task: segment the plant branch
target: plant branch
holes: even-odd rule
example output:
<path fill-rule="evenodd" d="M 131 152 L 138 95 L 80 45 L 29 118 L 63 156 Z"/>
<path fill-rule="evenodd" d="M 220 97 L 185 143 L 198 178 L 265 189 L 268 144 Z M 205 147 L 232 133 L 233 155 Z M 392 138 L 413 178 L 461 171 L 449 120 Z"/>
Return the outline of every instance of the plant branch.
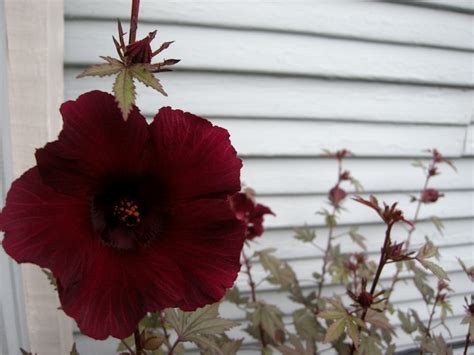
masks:
<path fill-rule="evenodd" d="M 130 23 L 129 40 L 129 44 L 133 44 L 136 40 L 136 35 L 138 24 L 139 9 L 140 5 L 140 0 L 132 0 L 131 18 Z"/>
<path fill-rule="evenodd" d="M 142 347 L 140 333 L 139 329 L 137 328 L 134 333 L 134 337 L 135 343 L 136 353 L 137 355 L 141 355 L 143 350 Z"/>
<path fill-rule="evenodd" d="M 253 279 L 251 271 L 251 263 L 249 259 L 246 255 L 243 249 L 242 250 L 242 256 L 244 261 L 245 271 L 244 271 L 248 276 L 248 283 L 250 287 L 251 291 L 251 298 L 253 303 L 257 303 L 256 290 L 256 285 Z M 258 324 L 258 329 L 261 341 L 262 350 L 262 354 L 267 345 L 264 337 L 265 335 L 262 324 Z"/>
<path fill-rule="evenodd" d="M 167 331 L 165 324 L 165 317 L 164 312 L 160 312 L 159 316 L 160 318 L 160 324 L 163 331 L 165 342 L 165 344 L 169 350 L 172 346 L 169 340 L 170 336 Z"/>
<path fill-rule="evenodd" d="M 470 329 L 468 326 L 468 331 L 466 337 L 464 349 L 463 355 L 467 355 L 467 351 L 470 343 Z"/>
<path fill-rule="evenodd" d="M 173 344 L 169 350 L 168 355 L 172 355 L 174 354 L 174 350 L 175 350 L 180 341 L 179 337 L 178 337 Z"/>
<path fill-rule="evenodd" d="M 324 278 L 327 271 L 327 267 L 329 259 L 329 254 L 332 248 L 332 242 L 334 230 L 334 226 L 330 223 L 329 227 L 327 244 L 325 249 L 324 252 L 323 263 L 321 275 L 317 288 L 317 298 L 321 297 L 322 290 L 324 283 Z M 336 207 L 334 207 L 332 213 L 333 217 L 335 215 L 336 211 Z"/>
<path fill-rule="evenodd" d="M 387 261 L 386 253 L 387 249 L 390 244 L 391 236 L 391 231 L 394 223 L 392 222 L 387 225 L 387 228 L 385 234 L 385 238 L 379 261 L 374 279 L 371 286 L 370 293 L 372 297 L 375 293 L 375 291 L 381 275 L 383 269 Z M 360 319 L 364 322 L 368 311 L 368 308 L 365 308 Z M 350 354 L 354 354 L 355 350 L 355 345 L 353 341 Z M 360 326 L 359 329 L 360 331 Z"/>
<path fill-rule="evenodd" d="M 122 345 L 124 345 L 127 350 L 128 350 L 131 355 L 135 355 L 135 353 L 126 342 L 122 339 L 121 341 Z"/>

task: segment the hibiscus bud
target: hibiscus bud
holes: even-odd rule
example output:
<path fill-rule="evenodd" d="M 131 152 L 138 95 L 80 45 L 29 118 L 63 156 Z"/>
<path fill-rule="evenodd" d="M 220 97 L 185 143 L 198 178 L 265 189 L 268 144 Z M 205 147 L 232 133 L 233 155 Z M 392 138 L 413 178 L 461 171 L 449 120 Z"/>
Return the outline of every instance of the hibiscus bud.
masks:
<path fill-rule="evenodd" d="M 145 340 L 143 347 L 146 350 L 154 351 L 160 348 L 164 341 L 164 337 L 152 336 Z"/>
<path fill-rule="evenodd" d="M 363 308 L 368 308 L 372 305 L 373 301 L 373 296 L 368 292 L 364 291 L 360 293 L 360 294 L 357 301 Z"/>
<path fill-rule="evenodd" d="M 431 167 L 430 167 L 428 171 L 428 175 L 431 177 L 437 175 L 438 173 L 438 171 L 437 167 L 433 166 Z"/>
<path fill-rule="evenodd" d="M 131 44 L 126 47 L 125 54 L 126 60 L 128 64 L 136 64 L 140 63 L 149 64 L 152 58 L 152 50 L 150 45 L 156 34 L 156 31 L 150 32 L 148 36 L 141 40 Z"/>
<path fill-rule="evenodd" d="M 343 149 L 336 152 L 336 158 L 339 160 L 341 160 L 346 157 L 350 155 L 351 153 L 351 152 L 345 149 Z"/>
<path fill-rule="evenodd" d="M 342 174 L 341 172 L 340 179 L 343 180 L 350 180 L 351 176 L 350 178 L 350 172 L 347 170 L 345 170 Z"/>
<path fill-rule="evenodd" d="M 330 190 L 329 195 L 329 199 L 333 205 L 334 206 L 338 207 L 340 203 L 347 195 L 347 193 L 342 189 L 337 186 L 336 186 Z"/>
<path fill-rule="evenodd" d="M 423 190 L 423 192 L 421 198 L 421 202 L 426 203 L 433 203 L 437 201 L 439 197 L 441 197 L 445 195 L 441 193 L 438 190 L 430 188 Z"/>
<path fill-rule="evenodd" d="M 438 163 L 443 162 L 444 159 L 440 152 L 436 149 L 433 149 L 433 158 L 434 162 Z"/>
<path fill-rule="evenodd" d="M 388 258 L 396 261 L 404 259 L 403 258 L 402 252 L 403 242 L 400 243 L 397 243 L 393 245 L 389 245 L 387 252 L 387 256 Z"/>

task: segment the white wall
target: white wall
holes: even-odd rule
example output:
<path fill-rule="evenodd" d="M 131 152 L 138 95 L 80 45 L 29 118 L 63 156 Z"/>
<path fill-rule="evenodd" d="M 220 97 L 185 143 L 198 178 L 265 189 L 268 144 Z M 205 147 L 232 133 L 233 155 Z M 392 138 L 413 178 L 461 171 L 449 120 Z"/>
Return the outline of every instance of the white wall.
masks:
<path fill-rule="evenodd" d="M 447 195 L 439 203 L 422 207 L 422 219 L 437 215 L 446 221 L 446 237 L 440 237 L 429 222 L 422 222 L 415 234 L 415 246 L 420 245 L 427 234 L 442 246 L 442 264 L 448 270 L 456 293 L 453 297 L 454 315 L 447 320 L 455 340 L 462 339 L 466 330 L 460 323 L 463 299 L 471 290 L 456 261 L 458 256 L 473 264 L 473 204 L 474 182 L 472 139 L 474 78 L 472 62 L 474 58 L 473 7 L 470 1 L 411 2 L 407 4 L 346 1 L 319 2 L 247 1 L 164 1 L 142 0 L 140 33 L 144 34 L 158 28 L 157 42 L 177 40 L 165 54 L 167 58 L 182 58 L 175 72 L 162 74 L 161 79 L 170 97 L 164 98 L 145 88 L 139 86 L 138 104 L 144 113 L 150 116 L 162 105 L 169 105 L 203 115 L 230 131 L 233 143 L 244 160 L 243 181 L 260 192 L 259 199 L 270 206 L 279 216 L 267 220 L 268 231 L 259 246 L 280 248 L 279 254 L 290 262 L 302 279 L 307 279 L 322 261 L 320 256 L 292 239 L 292 228 L 306 222 L 319 228 L 322 241 L 326 235 L 321 218 L 314 214 L 324 203 L 326 192 L 336 179 L 334 162 L 320 157 L 321 149 L 349 148 L 357 157 L 347 161 L 347 167 L 361 180 L 367 192 L 376 193 L 382 200 L 397 201 L 410 217 L 414 212 L 408 196 L 422 187 L 423 175 L 410 165 L 411 159 L 428 157 L 425 149 L 436 147 L 453 160 L 459 170 L 458 175 L 446 168 L 432 183 Z M 128 19 L 130 0 L 67 0 L 66 4 L 65 83 L 66 98 L 73 99 L 82 92 L 97 88 L 110 91 L 111 82 L 103 79 L 73 79 L 84 66 L 98 62 L 98 56 L 114 54 L 111 36 L 116 31 L 115 18 Z M 368 239 L 372 256 L 378 252 L 381 226 L 372 212 L 348 201 L 349 212 L 343 216 L 342 224 L 358 223 Z M 405 290 L 393 298 L 400 307 L 415 307 L 423 314 L 424 305 L 413 287 L 400 285 Z M 295 306 L 269 284 L 263 284 L 261 297 L 282 307 L 287 315 Z M 88 354 L 105 354 L 115 347 L 112 342 L 93 343 L 76 333 L 79 349 Z M 224 315 L 235 318 L 243 317 L 234 308 L 224 307 Z M 403 335 L 398 340 L 401 347 L 411 345 L 410 339 Z M 339 285 L 329 287 L 328 293 L 344 291 Z M 239 278 L 238 285 L 247 290 L 245 278 Z M 258 278 L 263 274 L 258 265 L 254 268 Z M 349 251 L 354 247 L 346 244 L 345 250 Z"/>

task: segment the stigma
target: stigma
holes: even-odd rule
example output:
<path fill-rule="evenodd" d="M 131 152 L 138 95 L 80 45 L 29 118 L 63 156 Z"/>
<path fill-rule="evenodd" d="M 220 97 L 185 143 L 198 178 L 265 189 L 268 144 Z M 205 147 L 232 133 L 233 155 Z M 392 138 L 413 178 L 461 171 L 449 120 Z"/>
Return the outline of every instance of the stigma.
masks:
<path fill-rule="evenodd" d="M 113 215 L 117 220 L 123 224 L 128 227 L 134 227 L 141 223 L 141 217 L 138 204 L 137 202 L 131 199 L 127 198 L 122 198 L 114 205 L 112 211 Z"/>

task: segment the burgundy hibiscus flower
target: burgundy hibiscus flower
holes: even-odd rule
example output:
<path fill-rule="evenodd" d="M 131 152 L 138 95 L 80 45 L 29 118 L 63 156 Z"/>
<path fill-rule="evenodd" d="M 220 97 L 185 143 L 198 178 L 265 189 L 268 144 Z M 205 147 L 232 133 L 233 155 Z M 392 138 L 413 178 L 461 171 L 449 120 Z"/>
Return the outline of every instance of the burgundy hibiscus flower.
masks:
<path fill-rule="evenodd" d="M 265 214 L 270 214 L 275 215 L 270 208 L 261 204 L 256 204 L 254 196 L 254 191 L 251 189 L 247 189 L 243 192 L 236 193 L 232 197 L 232 204 L 236 217 L 247 225 L 246 239 L 251 240 L 258 236 L 262 235 L 264 231 L 263 224 Z"/>
<path fill-rule="evenodd" d="M 244 240 L 245 226 L 235 218 L 227 197 L 240 189 L 240 161 L 230 143 L 228 132 L 197 116 L 167 107 L 160 110 L 150 126 L 135 106 L 125 123 L 112 95 L 94 90 L 81 96 L 77 100 L 64 103 L 60 109 L 65 123 L 58 139 L 36 152 L 37 165 L 13 183 L 5 207 L 0 215 L 0 229 L 6 233 L 2 245 L 7 253 L 19 262 L 28 262 L 50 269 L 57 279 L 59 294 L 63 310 L 76 320 L 83 334 L 102 340 L 110 335 L 124 339 L 133 332 L 137 324 L 146 313 L 170 307 L 191 310 L 222 299 L 226 288 L 232 287 L 240 267 L 239 259 Z"/>

